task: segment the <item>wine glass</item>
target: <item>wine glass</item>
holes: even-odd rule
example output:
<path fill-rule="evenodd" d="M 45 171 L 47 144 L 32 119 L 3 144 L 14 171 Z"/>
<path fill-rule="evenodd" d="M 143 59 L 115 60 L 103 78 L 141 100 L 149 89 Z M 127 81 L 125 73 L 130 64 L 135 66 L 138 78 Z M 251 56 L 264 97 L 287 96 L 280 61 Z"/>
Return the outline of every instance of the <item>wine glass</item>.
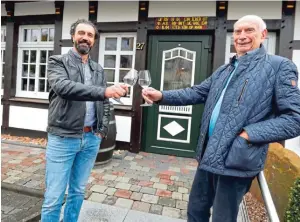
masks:
<path fill-rule="evenodd" d="M 147 89 L 151 84 L 151 78 L 149 70 L 141 70 L 139 73 L 139 77 L 138 82 L 141 87 L 145 89 Z M 143 105 L 142 103 L 141 106 L 152 106 L 152 104 L 148 104 L 146 101 Z"/>
<path fill-rule="evenodd" d="M 137 81 L 138 77 L 138 73 L 137 70 L 133 69 L 131 69 L 123 78 L 123 82 L 129 87 L 134 85 Z M 115 101 L 121 104 L 125 104 L 119 99 L 121 98 L 113 98 Z"/>

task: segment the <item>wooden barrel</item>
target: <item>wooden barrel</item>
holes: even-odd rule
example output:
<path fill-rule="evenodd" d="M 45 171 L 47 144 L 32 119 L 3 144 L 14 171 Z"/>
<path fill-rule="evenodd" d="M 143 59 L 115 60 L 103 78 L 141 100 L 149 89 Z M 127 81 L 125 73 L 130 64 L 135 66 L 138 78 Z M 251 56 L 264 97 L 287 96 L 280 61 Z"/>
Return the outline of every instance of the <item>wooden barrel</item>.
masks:
<path fill-rule="evenodd" d="M 105 164 L 112 160 L 113 153 L 116 145 L 116 125 L 114 109 L 113 103 L 110 103 L 110 119 L 109 123 L 108 130 L 107 138 L 102 140 L 97 156 L 95 163 L 95 165 L 98 165 Z"/>

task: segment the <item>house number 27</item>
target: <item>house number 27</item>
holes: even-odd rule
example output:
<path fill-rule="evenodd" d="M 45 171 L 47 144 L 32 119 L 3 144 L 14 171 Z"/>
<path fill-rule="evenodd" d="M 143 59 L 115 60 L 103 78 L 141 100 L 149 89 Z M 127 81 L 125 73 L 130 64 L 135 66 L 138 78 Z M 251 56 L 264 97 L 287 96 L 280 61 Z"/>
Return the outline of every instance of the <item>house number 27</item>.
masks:
<path fill-rule="evenodd" d="M 137 43 L 136 46 L 136 50 L 143 50 L 145 45 L 145 43 Z"/>

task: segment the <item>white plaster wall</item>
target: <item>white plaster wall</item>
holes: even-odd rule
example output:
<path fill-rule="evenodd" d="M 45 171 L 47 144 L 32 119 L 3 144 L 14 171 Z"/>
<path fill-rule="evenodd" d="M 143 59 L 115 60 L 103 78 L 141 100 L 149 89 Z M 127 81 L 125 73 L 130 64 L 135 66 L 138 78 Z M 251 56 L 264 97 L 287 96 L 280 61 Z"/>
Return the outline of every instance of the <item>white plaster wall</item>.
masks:
<path fill-rule="evenodd" d="M 68 51 L 73 47 L 62 47 L 61 50 L 61 54 L 65 54 L 69 52 Z"/>
<path fill-rule="evenodd" d="M 281 11 L 282 7 L 282 2 L 280 1 L 272 1 L 274 2 L 266 1 L 235 1 L 229 1 L 228 4 L 228 17 L 227 15 L 228 20 L 235 20 L 245 15 L 252 14 L 254 14 L 263 18 L 264 19 L 281 19 L 282 15 Z"/>
<path fill-rule="evenodd" d="M 50 1 L 48 2 L 34 2 L 20 3 L 16 3 L 15 6 L 15 10 L 14 14 L 15 16 L 34 15 L 51 14 L 55 14 L 55 6 L 54 1 Z"/>
<path fill-rule="evenodd" d="M 88 1 L 65 1 L 64 4 L 63 20 L 62 33 L 62 39 L 70 39 L 70 33 L 69 35 L 71 24 L 73 23 L 79 19 L 88 19 L 89 11 L 88 7 L 89 5 Z"/>
<path fill-rule="evenodd" d="M 43 109 L 24 107 L 14 106 L 10 106 L 9 117 L 9 127 L 13 127 L 16 128 L 33 130 L 40 131 L 46 131 L 48 120 L 48 109 Z"/>
<path fill-rule="evenodd" d="M 138 8 L 139 2 L 137 1 L 99 1 L 98 4 L 98 8 L 97 21 L 100 22 L 115 22 L 134 21 L 138 21 Z"/>
<path fill-rule="evenodd" d="M 115 117 L 116 119 L 116 123 L 117 133 L 116 140 L 119 141 L 130 142 L 131 130 L 131 121 L 132 121 L 131 117 L 121 116 L 116 115 Z"/>
<path fill-rule="evenodd" d="M 149 9 L 148 16 L 151 17 L 172 17 L 187 16 L 185 17 L 194 16 L 215 16 L 216 14 L 216 2 L 214 1 L 178 1 L 174 2 L 166 1 L 150 1 L 149 4 Z"/>
<path fill-rule="evenodd" d="M 1 4 L 1 16 L 7 16 L 6 7 L 5 9 L 5 4 Z"/>
<path fill-rule="evenodd" d="M 294 40 L 300 40 L 300 1 L 297 1 L 296 4 L 295 20 L 294 35 Z"/>

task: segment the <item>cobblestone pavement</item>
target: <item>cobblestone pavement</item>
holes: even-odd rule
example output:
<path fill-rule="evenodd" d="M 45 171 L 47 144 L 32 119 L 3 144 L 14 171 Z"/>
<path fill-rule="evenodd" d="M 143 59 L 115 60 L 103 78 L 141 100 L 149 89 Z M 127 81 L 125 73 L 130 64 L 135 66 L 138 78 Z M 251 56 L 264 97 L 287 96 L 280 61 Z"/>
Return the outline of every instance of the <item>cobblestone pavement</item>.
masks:
<path fill-rule="evenodd" d="M 42 198 L 33 197 L 10 191 L 4 190 L 6 189 L 1 189 L 1 221 L 4 222 L 18 222 L 23 220 L 27 222 L 26 218 L 31 219 L 35 216 L 40 214 L 40 211 L 42 203 Z"/>
<path fill-rule="evenodd" d="M 95 166 L 89 179 L 86 194 L 88 200 L 145 212 L 178 218 L 186 219 L 187 203 L 192 182 L 197 167 L 197 163 L 194 159 L 154 154 L 142 152 L 138 154 L 130 153 L 122 160 L 118 159 L 114 159 L 108 164 L 101 166 Z M 40 149 L 2 143 L 2 182 L 11 183 L 24 186 L 35 189 L 44 189 L 45 157 L 45 149 Z"/>

